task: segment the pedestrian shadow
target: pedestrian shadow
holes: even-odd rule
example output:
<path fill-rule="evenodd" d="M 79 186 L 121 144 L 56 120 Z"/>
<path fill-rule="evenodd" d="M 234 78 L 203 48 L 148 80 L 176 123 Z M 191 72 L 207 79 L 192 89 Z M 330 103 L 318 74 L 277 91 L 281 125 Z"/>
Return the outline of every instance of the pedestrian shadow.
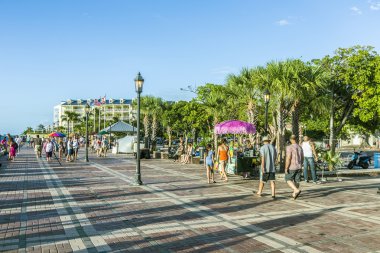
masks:
<path fill-rule="evenodd" d="M 298 214 L 280 218 L 257 222 L 253 222 L 249 225 L 241 226 L 237 225 L 236 229 L 232 228 L 228 228 L 223 225 L 219 225 L 217 221 L 209 226 L 195 229 L 189 227 L 183 226 L 174 232 L 165 232 L 165 228 L 162 228 L 160 232 L 156 234 L 150 234 L 149 240 L 145 240 L 144 246 L 137 250 L 133 249 L 134 239 L 117 242 L 118 243 L 110 245 L 114 250 L 121 249 L 126 250 L 131 250 L 134 252 L 163 252 L 161 251 L 175 252 L 185 250 L 191 250 L 191 252 L 196 252 L 227 251 L 235 251 L 239 252 L 242 250 L 238 246 L 248 241 L 250 246 L 253 242 L 257 237 L 264 238 L 267 242 L 271 240 L 279 243 L 276 239 L 266 234 L 271 233 L 290 227 L 299 225 L 307 221 L 308 222 L 323 216 L 326 213 L 337 211 L 340 208 L 334 208 L 329 210 L 310 214 Z M 258 240 L 253 243 L 261 247 L 261 251 L 266 252 L 271 249 L 270 245 L 265 245 Z M 161 241 L 156 235 L 172 235 L 170 241 Z M 283 248 L 277 248 L 277 250 L 285 250 L 290 246 L 283 242 Z M 252 252 L 258 252 L 258 248 L 251 248 Z"/>

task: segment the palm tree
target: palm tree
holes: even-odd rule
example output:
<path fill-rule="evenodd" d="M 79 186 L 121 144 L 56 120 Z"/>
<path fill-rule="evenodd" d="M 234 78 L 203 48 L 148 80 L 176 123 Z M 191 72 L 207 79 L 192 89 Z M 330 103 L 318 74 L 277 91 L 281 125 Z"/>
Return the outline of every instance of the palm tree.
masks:
<path fill-rule="evenodd" d="M 155 150 L 157 138 L 158 124 L 158 119 L 161 118 L 162 113 L 163 109 L 163 101 L 161 98 L 157 97 L 153 97 L 151 101 L 150 108 L 150 114 L 152 115 L 151 134 L 152 145 L 152 149 Z"/>
<path fill-rule="evenodd" d="M 23 135 L 25 135 L 29 134 L 33 132 L 33 128 L 31 127 L 27 127 L 27 128 L 23 133 Z"/>
<path fill-rule="evenodd" d="M 318 88 L 322 86 L 322 82 L 319 82 L 319 77 L 322 73 L 322 68 L 305 63 L 300 60 L 287 60 L 286 63 L 292 74 L 293 83 L 292 83 L 293 105 L 291 110 L 292 122 L 292 134 L 296 135 L 298 142 L 299 138 L 299 118 L 301 110 L 304 106 L 302 105 L 305 104 L 310 103 L 318 97 L 317 92 Z"/>
<path fill-rule="evenodd" d="M 171 117 L 172 104 L 168 102 L 163 102 L 163 107 L 162 122 L 165 129 L 166 133 L 168 137 L 168 146 L 171 147 L 172 141 L 172 130 L 171 119 L 173 122 L 173 118 L 172 120 Z"/>
<path fill-rule="evenodd" d="M 227 99 L 228 95 L 231 95 L 231 91 L 230 91 L 225 87 L 227 86 L 212 84 L 209 83 L 197 88 L 197 100 L 205 106 L 206 112 L 210 114 L 213 118 L 213 126 L 220 122 L 219 121 L 223 120 L 226 114 L 228 108 L 226 104 Z M 217 134 L 213 133 L 214 144 L 217 148 Z"/>
<path fill-rule="evenodd" d="M 273 114 L 276 120 L 274 120 L 274 125 L 276 132 L 276 145 L 279 151 L 281 169 L 283 169 L 284 164 L 285 140 L 285 125 L 287 120 L 291 115 L 292 125 L 292 133 L 298 137 L 299 137 L 299 121 L 300 109 L 303 103 L 307 101 L 309 103 L 312 97 L 316 97 L 316 92 L 318 85 L 318 78 L 322 69 L 313 67 L 309 64 L 306 64 L 300 60 L 287 60 L 280 62 L 271 62 L 267 64 L 266 68 L 261 70 L 261 76 L 264 83 L 271 90 L 272 96 L 271 105 L 275 106 Z"/>
<path fill-rule="evenodd" d="M 77 121 L 79 121 L 79 117 L 80 115 L 78 113 L 69 111 L 65 111 L 63 117 L 62 115 L 62 120 L 67 122 L 67 134 L 69 134 L 70 127 L 70 123 L 72 123 L 72 129 L 74 129 L 74 126 Z"/>
<path fill-rule="evenodd" d="M 152 129 L 151 125 L 151 121 L 152 111 L 154 109 L 154 105 L 155 97 L 151 96 L 143 96 L 140 101 L 141 105 L 141 111 L 144 117 L 143 116 L 144 134 L 145 144 L 145 148 L 148 148 L 148 143 L 150 135 L 150 130 Z M 135 104 L 138 101 L 134 101 Z"/>
<path fill-rule="evenodd" d="M 257 127 L 258 126 L 259 106 L 259 99 L 258 95 L 260 94 L 259 85 L 260 81 L 259 76 L 259 68 L 250 69 L 244 68 L 238 76 L 234 75 L 229 75 L 227 79 L 227 86 L 232 92 L 234 100 L 234 104 L 237 106 L 236 111 L 240 111 L 239 108 L 244 107 L 246 108 L 245 112 L 246 114 L 247 122 L 251 123 Z M 255 135 L 250 134 L 249 136 L 251 143 L 255 143 L 256 140 Z"/>
<path fill-rule="evenodd" d="M 270 104 L 273 108 L 273 119 L 275 135 L 276 145 L 278 152 L 280 164 L 280 168 L 283 169 L 284 167 L 285 143 L 285 124 L 294 103 L 293 96 L 292 92 L 294 91 L 292 72 L 289 66 L 286 62 L 271 62 L 267 64 L 266 68 L 260 69 L 260 75 L 265 87 L 269 89 L 272 95 L 272 98 Z"/>

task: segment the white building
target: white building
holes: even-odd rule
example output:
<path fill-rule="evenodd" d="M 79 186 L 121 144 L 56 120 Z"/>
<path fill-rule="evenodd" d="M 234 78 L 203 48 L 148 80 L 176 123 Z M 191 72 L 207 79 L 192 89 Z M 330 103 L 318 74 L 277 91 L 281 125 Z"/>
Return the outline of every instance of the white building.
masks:
<path fill-rule="evenodd" d="M 58 105 L 54 106 L 53 122 L 55 127 L 62 126 L 67 128 L 67 122 L 62 119 L 66 111 L 74 112 L 78 113 L 80 118 L 85 117 L 85 108 L 86 104 L 90 104 L 92 108 L 100 108 L 100 118 L 101 126 L 108 125 L 107 121 L 112 121 L 113 117 L 117 117 L 121 120 L 128 122 L 130 122 L 133 120 L 136 113 L 132 108 L 132 100 L 128 99 L 106 99 L 102 105 L 100 100 L 88 99 L 71 99 L 62 102 Z M 95 119 L 91 116 L 92 119 L 98 121 L 99 117 L 98 112 Z M 98 104 L 99 106 L 95 105 Z"/>

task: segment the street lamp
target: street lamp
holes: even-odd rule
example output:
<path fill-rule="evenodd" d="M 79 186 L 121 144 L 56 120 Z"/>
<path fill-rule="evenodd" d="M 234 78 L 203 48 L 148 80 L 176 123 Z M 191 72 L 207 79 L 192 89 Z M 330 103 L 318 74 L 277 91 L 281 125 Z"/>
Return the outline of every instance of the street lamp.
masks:
<path fill-rule="evenodd" d="M 88 121 L 89 115 L 91 108 L 89 104 L 87 103 L 85 107 L 86 121 L 86 142 L 85 146 L 86 150 L 85 155 L 85 161 L 88 162 L 89 162 L 88 155 L 88 146 L 89 142 L 88 129 Z"/>
<path fill-rule="evenodd" d="M 270 99 L 270 95 L 271 95 L 268 89 L 267 88 L 264 92 L 265 111 L 265 135 L 268 135 L 268 106 Z"/>
<path fill-rule="evenodd" d="M 135 88 L 137 95 L 137 145 L 136 164 L 136 171 L 134 180 L 134 184 L 139 185 L 143 184 L 142 183 L 141 179 L 140 164 L 140 97 L 143 87 L 144 80 L 140 73 L 141 72 L 139 72 L 134 80 L 135 82 Z"/>

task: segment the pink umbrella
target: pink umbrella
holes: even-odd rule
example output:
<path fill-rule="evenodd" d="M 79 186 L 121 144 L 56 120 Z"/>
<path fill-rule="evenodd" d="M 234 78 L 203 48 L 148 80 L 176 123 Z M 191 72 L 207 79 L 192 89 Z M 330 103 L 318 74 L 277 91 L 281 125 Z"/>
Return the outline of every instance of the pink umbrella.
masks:
<path fill-rule="evenodd" d="M 228 120 L 230 121 L 225 121 L 220 123 L 215 126 L 214 131 L 217 134 L 254 134 L 256 131 L 255 126 L 252 124 L 247 122 L 236 120 Z"/>

